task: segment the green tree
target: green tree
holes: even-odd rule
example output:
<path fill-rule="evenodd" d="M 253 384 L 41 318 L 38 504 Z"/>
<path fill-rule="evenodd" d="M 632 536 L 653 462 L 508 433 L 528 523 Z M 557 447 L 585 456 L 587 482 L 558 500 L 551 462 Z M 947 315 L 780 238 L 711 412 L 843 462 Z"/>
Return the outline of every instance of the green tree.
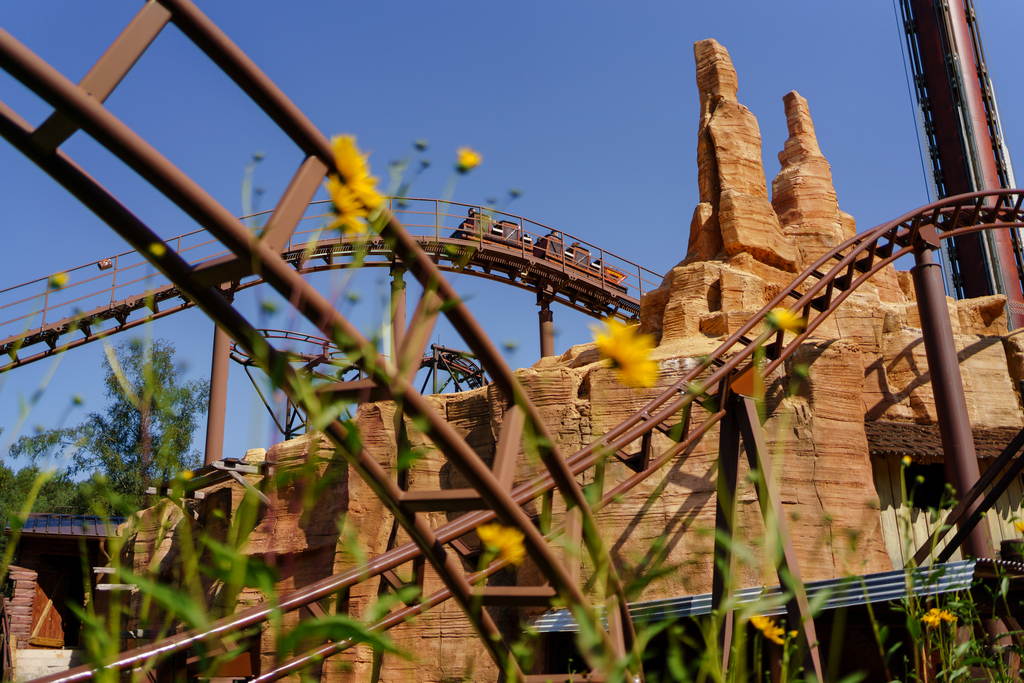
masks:
<path fill-rule="evenodd" d="M 208 379 L 180 382 L 174 360 L 174 346 L 165 340 L 157 340 L 147 345 L 140 340 L 131 340 L 113 348 L 107 347 L 104 382 L 107 405 L 103 412 L 90 413 L 84 422 L 76 426 L 50 430 L 34 436 L 20 438 L 9 451 L 12 457 L 28 457 L 33 464 L 46 457 L 60 455 L 68 462 L 65 475 L 75 480 L 92 477 L 91 488 L 105 489 L 121 500 L 120 511 L 137 510 L 145 505 L 145 491 L 152 483 L 171 479 L 180 471 L 197 467 L 201 464 L 200 453 L 192 448 L 194 434 L 207 407 L 209 388 Z M 94 495 L 93 501 L 101 501 L 104 496 Z"/>

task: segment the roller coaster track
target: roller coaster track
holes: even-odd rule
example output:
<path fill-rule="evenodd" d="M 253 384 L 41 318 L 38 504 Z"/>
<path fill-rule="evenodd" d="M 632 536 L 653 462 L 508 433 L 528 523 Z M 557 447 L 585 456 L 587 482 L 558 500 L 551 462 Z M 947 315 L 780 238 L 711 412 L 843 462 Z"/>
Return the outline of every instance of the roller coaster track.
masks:
<path fill-rule="evenodd" d="M 342 384 L 354 374 L 361 380 L 362 373 L 332 341 L 317 336 L 285 330 L 260 329 L 259 333 L 266 339 L 288 341 L 288 348 L 285 355 L 301 374 L 305 374 L 312 385 L 319 390 L 325 389 L 324 383 Z M 419 370 L 429 370 L 420 391 L 424 392 L 429 381 L 434 379 L 432 394 L 442 393 L 450 384 L 454 384 L 455 391 L 472 390 L 487 385 L 486 375 L 471 354 L 434 344 L 420 361 Z M 261 388 L 261 382 L 250 372 L 250 368 L 258 366 L 258 360 L 248 355 L 234 342 L 229 353 L 230 359 L 242 366 L 280 433 L 287 440 L 308 432 L 308 419 L 294 406 L 287 402 L 281 419 Z M 364 383 L 358 391 L 354 404 L 381 399 L 374 395 L 380 393 L 372 383 Z M 438 388 L 439 376 L 442 371 L 448 376 L 444 384 Z M 298 351 L 302 346 L 316 348 L 316 353 Z M 352 383 L 343 386 L 350 389 Z"/>
<path fill-rule="evenodd" d="M 185 632 L 119 655 L 107 668 L 127 670 L 267 620 L 275 610 L 291 611 L 410 562 L 431 564 L 445 588 L 387 616 L 374 627 L 383 631 L 453 597 L 480 635 L 480 643 L 500 669 L 516 679 L 530 682 L 482 604 L 552 604 L 555 596 L 600 637 L 584 655 L 596 677 L 608 672 L 608 658 L 636 652 L 631 615 L 612 561 L 599 536 L 594 515 L 677 457 L 683 457 L 720 419 L 742 431 L 749 455 L 763 465 L 756 414 L 751 419 L 749 389 L 755 376 L 769 377 L 862 284 L 901 255 L 936 247 L 941 239 L 985 229 L 1016 229 L 1022 226 L 1020 190 L 972 194 L 943 200 L 850 239 L 811 265 L 707 358 L 675 380 L 642 409 L 575 454 L 563 455 L 530 399 L 431 258 L 388 210 L 377 221 L 383 241 L 425 288 L 395 362 L 386 361 L 282 256 L 283 247 L 325 174 L 336 171 L 329 142 L 223 33 L 186 0 L 162 0 L 148 3 L 79 86 L 71 82 L 1 29 L 0 66 L 54 107 L 54 114 L 36 129 L 0 103 L 0 135 L 47 172 L 119 233 L 185 296 L 217 322 L 263 368 L 283 366 L 281 390 L 309 411 L 319 407 L 279 351 L 269 344 L 227 300 L 216 283 L 253 275 L 262 278 L 353 359 L 376 384 L 401 401 L 407 414 L 419 420 L 427 436 L 469 482 L 458 509 L 472 511 L 434 529 L 418 511 L 446 509 L 444 492 L 411 493 L 401 490 L 371 455 L 346 450 L 351 425 L 336 421 L 324 429 L 354 472 L 364 479 L 412 540 L 357 567 L 281 596 L 273 609 L 267 604 L 245 609 L 204 629 Z M 107 110 L 101 104 L 167 22 L 172 21 L 258 104 L 307 155 L 259 238 Z M 410 375 L 418 365 L 436 317 L 443 311 L 508 400 L 492 470 L 410 384 Z M 232 253 L 208 267 L 192 267 L 58 148 L 80 127 L 182 208 Z M 477 580 L 502 568 L 501 560 L 482 572 L 466 574 L 459 558 L 460 538 L 492 519 L 521 531 L 527 552 L 547 583 L 495 590 L 477 585 Z M 599 576 L 606 570 L 603 619 L 550 544 L 565 532 L 575 539 L 578 528 Z M 632 473 L 589 503 L 576 478 L 612 456 L 625 461 Z M 512 467 L 527 427 L 534 433 L 544 473 L 513 488 Z M 336 641 L 274 666 L 257 680 L 275 680 L 352 645 Z M 556 491 L 572 510 L 561 528 L 536 523 L 523 507 L 540 497 L 550 505 Z M 780 306 L 808 317 L 805 331 L 793 336 L 765 322 L 765 314 Z M 790 543 L 783 555 L 794 578 L 792 603 L 807 617 Z M 81 667 L 40 680 L 77 681 L 92 678 L 93 669 Z M 805 620 L 801 638 L 816 644 L 812 619 Z M 638 658 L 631 663 L 630 677 L 643 680 Z M 736 430 L 722 428 L 723 441 Z M 639 439 L 640 451 L 627 451 Z M 694 402 L 705 415 L 694 416 Z M 775 516 L 782 530 L 786 518 Z"/>
<path fill-rule="evenodd" d="M 596 318 L 638 319 L 641 295 L 660 285 L 662 276 L 579 238 L 516 215 L 467 204 L 430 199 L 404 197 L 387 199 L 388 207 L 413 234 L 420 247 L 443 270 L 496 281 L 535 293 L 539 302 L 555 302 Z M 10 359 L 0 366 L 1 373 L 193 307 L 193 303 L 134 249 L 0 291 L 0 352 Z M 297 228 L 284 245 L 280 257 L 303 275 L 330 270 L 355 267 L 396 267 L 396 256 L 390 244 L 379 237 L 324 237 L 323 225 L 328 216 L 328 201 L 311 202 Z M 198 230 L 165 240 L 167 245 L 201 271 L 212 272 L 230 254 L 208 231 Z M 549 254 L 536 245 L 549 235 L 557 235 L 557 242 L 591 261 L 581 266 L 562 254 Z M 256 273 L 221 283 L 235 292 L 264 283 Z M 518 239 L 508 240 L 490 235 L 490 226 L 513 226 Z M 270 210 L 239 219 L 250 222 L 268 219 Z M 37 345 L 46 345 L 44 351 L 23 355 Z M 222 270 L 213 279 L 239 275 Z M 476 222 L 476 231 L 467 231 L 467 224 Z"/>

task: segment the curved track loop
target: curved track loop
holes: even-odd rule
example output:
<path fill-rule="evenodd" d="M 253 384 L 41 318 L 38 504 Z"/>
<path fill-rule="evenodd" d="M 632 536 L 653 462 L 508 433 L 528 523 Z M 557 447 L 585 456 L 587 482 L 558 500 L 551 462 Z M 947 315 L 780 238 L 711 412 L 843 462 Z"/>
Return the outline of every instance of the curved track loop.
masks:
<path fill-rule="evenodd" d="M 538 303 L 555 302 L 596 318 L 616 317 L 630 322 L 638 319 L 642 294 L 660 285 L 662 276 L 577 237 L 520 216 L 473 205 L 422 198 L 388 198 L 388 205 L 440 270 L 494 281 L 535 293 Z M 0 367 L 2 373 L 193 307 L 177 286 L 151 270 L 145 256 L 131 250 L 65 271 L 71 281 L 57 289 L 48 276 L 0 291 L 0 352 L 11 359 Z M 364 237 L 322 237 L 328 202 L 319 201 L 309 204 L 295 230 L 281 247 L 281 258 L 303 275 L 351 267 L 395 267 L 398 259 L 390 243 L 376 236 L 372 240 Z M 265 283 L 258 273 L 247 274 L 224 266 L 232 254 L 204 229 L 165 240 L 167 246 L 185 258 L 207 284 L 224 284 L 237 291 Z M 579 263 L 538 245 L 554 234 L 558 245 L 571 248 L 584 262 Z M 238 219 L 247 221 L 272 218 L 271 210 Z M 495 237 L 489 228 L 506 229 L 514 238 Z M 46 350 L 23 356 L 26 350 L 44 344 Z M 38 319 L 40 326 L 25 330 Z M 113 320 L 116 326 L 99 329 Z"/>
<path fill-rule="evenodd" d="M 367 481 L 415 541 L 370 560 L 368 564 L 285 595 L 277 608 L 291 610 L 423 555 L 432 563 L 446 587 L 420 604 L 391 614 L 377 627 L 386 628 L 453 596 L 473 621 L 499 668 L 511 664 L 515 677 L 523 676 L 486 613 L 472 607 L 470 581 L 444 546 L 495 517 L 523 531 L 531 557 L 578 618 L 597 623 L 593 610 L 547 544 L 560 530 L 544 538 L 520 506 L 556 488 L 583 513 L 586 529 L 596 529 L 592 514 L 693 446 L 725 413 L 716 409 L 695 427 L 691 422 L 691 403 L 701 401 L 702 407 L 722 405 L 725 393 L 748 373 L 770 374 L 859 286 L 875 273 L 919 244 L 978 230 L 1022 227 L 1020 190 L 966 195 L 938 202 L 848 240 L 806 270 L 707 359 L 663 391 L 645 407 L 590 445 L 565 459 L 558 452 L 527 396 L 429 257 L 389 213 L 383 216 L 381 233 L 425 289 L 397 364 L 388 363 L 266 243 L 252 238 L 231 215 L 101 107 L 102 97 L 90 97 L 0 30 L 0 65 L 53 105 L 66 126 L 80 126 L 164 192 L 286 297 L 330 338 L 348 351 L 380 385 L 389 387 L 406 411 L 427 421 L 429 437 L 465 475 L 487 506 L 433 530 L 403 502 L 403 493 L 366 452 L 346 453 L 348 427 L 335 421 L 327 430 L 355 471 Z M 437 316 L 442 301 L 452 304 L 445 312 L 509 399 L 508 424 L 520 413 L 541 436 L 540 450 L 547 472 L 507 493 L 494 474 L 408 384 L 409 359 L 416 358 L 426 336 L 414 334 Z M 283 359 L 213 287 L 201 285 L 193 268 L 173 252 L 149 248 L 160 239 L 72 162 L 40 133 L 60 126 L 44 124 L 37 131 L 0 104 L 0 134 L 60 182 L 152 261 L 168 278 L 250 352 L 269 366 Z M 307 202 L 295 188 L 309 172 L 319 181 L 333 163 L 327 141 L 237 49 L 186 0 L 164 0 L 146 5 L 144 12 L 163 12 L 233 78 L 309 155 L 278 208 L 285 214 L 293 197 Z M 595 506 L 588 506 L 575 477 L 610 454 L 631 457 L 623 449 L 653 430 L 672 435 L 674 443 L 661 453 L 645 452 L 637 472 L 603 495 Z M 122 655 L 109 666 L 121 669 L 136 667 L 153 655 L 175 652 L 269 618 L 270 608 L 256 607 L 221 620 L 205 630 L 183 633 Z M 629 611 L 600 540 L 589 533 L 585 540 L 596 564 L 608 567 L 609 622 L 622 620 L 623 638 L 617 645 L 605 631 L 604 647 L 613 652 L 633 646 Z M 769 325 L 753 339 L 748 338 L 767 312 L 782 305 L 789 296 L 797 300 L 789 308 L 810 317 L 805 332 L 789 338 Z M 278 679 L 312 657 L 324 657 L 346 646 L 335 642 L 264 674 L 260 680 Z M 306 406 L 317 408 L 293 372 L 285 371 L 283 390 Z M 86 680 L 92 672 L 83 667 L 44 680 Z M 756 347 L 767 348 L 767 365 L 754 366 Z M 509 438 L 518 448 L 519 432 Z M 717 392 L 717 401 L 702 400 Z"/>
<path fill-rule="evenodd" d="M 394 364 L 381 359 L 371 344 L 283 259 L 272 243 L 280 225 L 289 233 L 328 172 L 337 172 L 329 142 L 218 28 L 187 0 L 150 1 L 85 79 L 82 87 L 76 86 L 8 34 L 0 29 L 0 65 L 55 108 L 54 115 L 35 130 L 5 106 L 0 113 L 2 134 L 113 227 L 210 316 L 266 368 L 283 367 L 282 390 L 311 413 L 320 411 L 317 399 L 284 360 L 221 295 L 152 232 L 57 148 L 78 127 L 100 142 L 224 243 L 236 256 L 224 265 L 229 269 L 258 273 L 327 336 L 347 352 L 378 385 L 388 388 L 406 413 L 420 420 L 426 435 L 476 490 L 480 504 L 523 535 L 528 554 L 557 595 L 600 634 L 601 645 L 585 654 L 594 668 L 604 666 L 602 652 L 624 654 L 634 650 L 633 628 L 620 584 L 601 541 L 590 506 L 529 397 L 432 260 L 386 210 L 374 222 L 406 267 L 420 280 L 425 292 L 414 314 L 412 329 Z M 105 98 L 159 31 L 171 20 L 203 50 L 308 154 L 278 206 L 263 239 L 256 239 L 222 206 L 101 105 Z M 584 540 L 599 574 L 604 576 L 612 634 L 604 630 L 588 600 L 525 511 L 514 502 L 505 486 L 460 436 L 411 385 L 408 358 L 418 358 L 441 308 L 485 367 L 510 404 L 499 449 L 514 459 L 528 427 L 535 436 L 536 450 L 569 507 L 579 508 L 586 531 Z M 334 420 L 324 431 L 356 472 L 384 502 L 460 604 L 499 670 L 521 680 L 524 674 L 464 574 L 460 562 L 444 548 L 425 518 L 411 508 L 401 490 L 377 461 L 365 451 L 350 452 L 350 426 Z M 86 670 L 60 676 L 66 680 L 90 676 Z M 89 80 L 94 78 L 109 85 L 105 92 Z"/>

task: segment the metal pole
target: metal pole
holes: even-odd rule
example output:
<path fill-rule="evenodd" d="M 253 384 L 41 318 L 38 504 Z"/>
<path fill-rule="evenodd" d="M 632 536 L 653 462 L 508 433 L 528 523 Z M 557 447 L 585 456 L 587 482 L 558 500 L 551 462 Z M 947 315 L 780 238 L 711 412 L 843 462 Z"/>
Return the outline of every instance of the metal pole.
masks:
<path fill-rule="evenodd" d="M 230 354 L 230 337 L 221 327 L 215 325 L 211 370 L 210 389 L 204 465 L 209 465 L 223 458 L 223 448 L 227 395 L 227 388 Z"/>
<path fill-rule="evenodd" d="M 406 331 L 406 284 L 403 278 L 405 270 L 397 265 L 393 265 L 391 271 L 392 275 L 391 290 L 391 359 L 397 363 L 399 355 L 399 351 L 402 347 Z"/>
<path fill-rule="evenodd" d="M 545 300 L 540 302 L 539 321 L 541 358 L 555 356 L 554 341 L 554 336 L 553 313 L 550 308 L 550 302 Z"/>
<path fill-rule="evenodd" d="M 432 365 L 433 387 L 433 394 L 438 394 L 438 349 L 436 345 L 432 345 Z"/>
<path fill-rule="evenodd" d="M 944 466 L 947 479 L 959 495 L 966 493 L 978 481 L 980 474 L 967 408 L 959 364 L 945 293 L 941 267 L 933 260 L 932 251 L 936 246 L 920 239 L 915 247 L 915 266 L 912 270 L 919 314 L 944 454 Z M 975 528 L 965 540 L 962 547 L 965 554 L 977 558 L 993 558 L 992 546 L 984 527 L 980 526 Z M 980 503 L 976 501 L 969 509 L 971 513 Z"/>
<path fill-rule="evenodd" d="M 720 648 L 720 660 L 723 671 L 728 669 L 733 638 L 734 620 L 732 597 L 737 577 L 736 570 L 736 560 L 733 548 L 735 537 L 735 519 L 737 506 L 739 449 L 741 437 L 736 408 L 731 407 L 721 421 L 719 428 L 719 465 L 716 489 L 716 527 L 712 582 L 712 611 L 717 612 L 718 624 L 717 642 Z"/>

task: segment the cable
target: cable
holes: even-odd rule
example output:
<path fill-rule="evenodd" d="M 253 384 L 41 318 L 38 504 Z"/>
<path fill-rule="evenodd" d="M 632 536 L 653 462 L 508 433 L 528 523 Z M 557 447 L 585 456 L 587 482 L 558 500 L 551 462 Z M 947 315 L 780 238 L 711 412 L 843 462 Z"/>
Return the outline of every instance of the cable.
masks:
<path fill-rule="evenodd" d="M 919 155 L 926 192 L 927 201 L 933 201 L 939 198 L 931 196 L 931 185 L 929 182 L 923 150 L 923 142 L 921 136 L 920 123 L 915 115 L 914 128 L 918 144 Z M 898 41 L 900 45 L 900 51 L 904 67 L 906 81 L 908 89 L 908 96 L 913 107 L 916 99 L 911 83 L 907 61 L 906 51 L 903 49 L 902 40 L 899 36 L 899 32 L 901 24 L 899 13 L 897 9 L 896 0 L 893 0 L 894 18 L 895 18 L 898 32 Z M 917 106 L 920 110 L 920 101 Z M 904 26 L 904 32 L 906 32 L 905 25 Z"/>

